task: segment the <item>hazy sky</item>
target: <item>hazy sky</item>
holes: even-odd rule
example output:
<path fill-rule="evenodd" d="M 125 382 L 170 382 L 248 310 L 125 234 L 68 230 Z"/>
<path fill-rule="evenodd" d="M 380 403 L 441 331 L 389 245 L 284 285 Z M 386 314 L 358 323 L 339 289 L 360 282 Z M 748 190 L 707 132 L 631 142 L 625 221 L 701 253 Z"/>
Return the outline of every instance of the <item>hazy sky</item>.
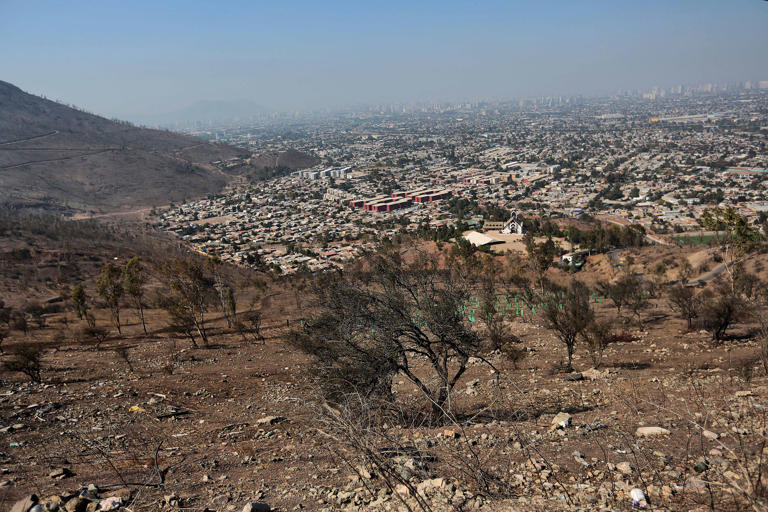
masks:
<path fill-rule="evenodd" d="M 0 0 L 0 78 L 29 91 L 109 115 L 129 116 L 172 111 L 199 100 L 248 99 L 278 110 L 409 100 L 450 100 L 464 98 L 511 98 L 553 94 L 610 93 L 620 89 L 693 83 L 768 80 L 768 2 L 761 0 L 562 0 L 497 1 L 343 1 L 119 0 Z"/>

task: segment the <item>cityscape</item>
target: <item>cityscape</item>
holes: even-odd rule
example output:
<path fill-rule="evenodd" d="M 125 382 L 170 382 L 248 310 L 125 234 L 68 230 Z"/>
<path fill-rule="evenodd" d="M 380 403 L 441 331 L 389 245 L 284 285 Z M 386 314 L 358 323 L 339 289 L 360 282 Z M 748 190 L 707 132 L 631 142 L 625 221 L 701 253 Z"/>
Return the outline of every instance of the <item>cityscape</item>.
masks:
<path fill-rule="evenodd" d="M 190 132 L 197 136 L 245 148 L 256 154 L 294 149 L 319 156 L 322 162 L 307 170 L 289 171 L 269 182 L 241 181 L 222 194 L 165 209 L 153 219 L 161 229 L 175 232 L 198 251 L 240 264 L 266 264 L 292 274 L 303 264 L 313 271 L 336 267 L 374 247 L 382 238 L 407 233 L 434 237 L 441 227 L 443 233 L 485 231 L 499 243 L 521 238 L 519 233 L 499 233 L 511 222 L 534 216 L 565 218 L 593 217 L 617 224 L 641 226 L 653 243 L 666 244 L 701 234 L 700 213 L 717 205 L 732 206 L 751 221 L 764 221 L 768 210 L 766 132 L 768 125 L 768 81 L 732 87 L 711 85 L 618 95 L 608 98 L 543 98 L 533 101 L 467 104 L 417 109 L 384 106 L 372 111 L 331 114 L 310 121 L 266 120 L 256 125 L 229 126 Z M 247 158 L 235 157 L 216 164 L 225 169 L 248 163 Z"/>

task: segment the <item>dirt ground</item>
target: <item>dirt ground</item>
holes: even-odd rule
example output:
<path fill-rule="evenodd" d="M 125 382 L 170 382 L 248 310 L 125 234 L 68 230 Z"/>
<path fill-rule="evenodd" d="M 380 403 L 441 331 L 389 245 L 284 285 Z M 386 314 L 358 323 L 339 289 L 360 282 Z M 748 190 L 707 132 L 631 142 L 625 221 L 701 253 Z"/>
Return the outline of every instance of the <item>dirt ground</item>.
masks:
<path fill-rule="evenodd" d="M 144 335 L 133 309 L 123 308 L 124 335 L 113 333 L 101 346 L 76 340 L 84 324 L 69 311 L 48 314 L 45 328 L 34 327 L 27 335 L 14 330 L 2 344 L 4 362 L 21 343 L 40 342 L 46 347 L 41 384 L 32 383 L 22 374 L 0 369 L 0 510 L 9 510 L 15 501 L 32 492 L 50 504 L 54 496 L 69 498 L 94 484 L 100 497 L 121 496 L 129 510 L 241 510 L 246 503 L 259 500 L 281 510 L 630 510 L 632 489 L 641 488 L 654 509 L 671 510 L 763 510 L 746 497 L 768 495 L 768 471 L 761 472 L 768 421 L 768 379 L 761 360 L 762 341 L 755 323 L 734 326 L 723 345 L 713 346 L 707 333 L 688 331 L 663 298 L 653 299 L 641 325 L 626 318 L 614 319 L 614 331 L 622 340 L 608 347 L 598 371 L 584 347 L 578 344 L 573 365 L 582 375 L 561 373 L 566 348 L 535 317 L 517 318 L 509 326 L 527 352 L 517 365 L 497 352 L 489 357 L 497 371 L 475 360 L 456 387 L 452 403 L 458 422 L 448 425 L 421 420 L 370 427 L 364 439 L 400 473 L 397 479 L 371 469 L 371 459 L 352 446 L 324 405 L 310 376 L 311 361 L 285 343 L 285 333 L 301 316 L 306 288 L 292 287 L 292 280 L 269 280 L 266 291 L 256 286 L 254 276 L 234 269 L 231 277 L 237 284 L 241 311 L 258 295 L 267 342 L 254 344 L 227 327 L 221 314 L 211 311 L 212 346 L 197 348 L 169 333 L 167 313 L 150 307 L 146 314 L 150 334 Z M 106 261 L 122 262 L 147 240 L 97 234 L 107 241 L 75 247 L 30 236 L 22 242 L 3 240 L 0 290 L 7 305 L 19 308 L 32 298 L 43 303 L 58 296 L 57 279 L 83 280 L 90 298 L 95 296 L 94 277 Z M 552 268 L 548 277 L 563 284 L 573 276 L 590 285 L 619 276 L 617 261 L 631 259 L 633 272 L 649 277 L 659 261 L 666 265 L 665 280 L 675 280 L 684 257 L 711 268 L 718 262 L 703 247 L 647 247 L 590 257 L 582 271 L 574 275 Z M 152 263 L 174 253 L 178 245 L 159 240 L 143 256 L 150 272 L 149 302 L 163 292 Z M 395 397 L 404 410 L 418 410 L 419 392 L 402 377 L 395 379 Z M 757 254 L 745 260 L 745 268 L 766 280 L 765 255 Z M 615 318 L 615 309 L 606 301 L 593 304 L 601 318 Z M 639 427 L 663 427 L 669 433 L 656 437 L 638 437 Z M 110 326 L 107 311 L 95 309 L 97 325 Z M 563 427 L 552 426 L 559 412 L 571 415 Z M 417 497 L 430 498 L 420 507 Z"/>
<path fill-rule="evenodd" d="M 345 461 L 361 462 L 343 440 L 324 436 L 325 424 L 319 420 L 320 404 L 308 375 L 309 361 L 283 342 L 285 326 L 279 310 L 287 305 L 274 302 L 265 344 L 245 342 L 218 318 L 212 323 L 213 346 L 194 349 L 188 341 L 173 339 L 164 330 L 164 313 L 148 311 L 149 335 L 144 335 L 131 310 L 124 311 L 125 335 L 107 340 L 101 347 L 80 343 L 58 333 L 70 333 L 80 324 L 69 315 L 66 326 L 60 313 L 49 318 L 47 328 L 12 337 L 3 347 L 34 339 L 47 344 L 42 384 L 32 384 L 21 374 L 4 372 L 0 384 L 0 420 L 3 446 L 0 450 L 0 510 L 30 492 L 42 497 L 68 495 L 90 484 L 98 486 L 102 496 L 122 495 L 131 510 L 240 510 L 246 502 L 261 500 L 278 510 L 406 509 L 376 474 L 363 481 Z M 584 380 L 570 381 L 556 369 L 566 353 L 550 332 L 532 323 L 516 322 L 511 326 L 529 352 L 517 367 L 497 354 L 492 359 L 500 374 L 477 361 L 457 386 L 455 408 L 466 421 L 446 435 L 444 426 L 421 424 L 408 428 L 392 427 L 386 432 L 405 443 L 427 441 L 434 456 L 416 479 L 445 478 L 453 487 L 442 509 L 535 510 L 629 510 L 631 487 L 642 487 L 652 504 L 664 510 L 707 510 L 712 495 L 694 488 L 703 480 L 694 468 L 703 456 L 713 465 L 722 464 L 738 476 L 738 457 L 729 457 L 726 450 L 753 449 L 753 432 L 743 432 L 746 419 L 765 410 L 768 381 L 754 357 L 759 347 L 749 326 L 736 326 L 731 342 L 713 348 L 706 334 L 685 332 L 681 320 L 670 317 L 641 329 L 627 325 L 627 341 L 610 346 L 599 372 L 585 372 Z M 505 495 L 497 495 L 480 488 L 456 460 L 472 461 L 472 452 L 479 452 L 477 462 L 504 475 L 511 483 Z M 660 438 L 637 438 L 635 432 L 641 426 L 661 426 L 671 433 Z M 406 402 L 418 394 L 400 378 L 395 390 Z M 561 411 L 572 415 L 567 428 L 552 428 L 553 416 Z M 574 361 L 578 371 L 594 366 L 582 348 Z M 739 510 L 742 502 L 719 498 L 717 510 Z M 49 476 L 57 468 L 68 468 L 73 475 L 58 480 Z M 127 346 L 130 365 L 114 349 Z M 702 437 L 704 429 L 717 433 L 717 441 Z M 611 306 L 599 305 L 605 315 Z M 98 322 L 108 322 L 102 311 Z"/>

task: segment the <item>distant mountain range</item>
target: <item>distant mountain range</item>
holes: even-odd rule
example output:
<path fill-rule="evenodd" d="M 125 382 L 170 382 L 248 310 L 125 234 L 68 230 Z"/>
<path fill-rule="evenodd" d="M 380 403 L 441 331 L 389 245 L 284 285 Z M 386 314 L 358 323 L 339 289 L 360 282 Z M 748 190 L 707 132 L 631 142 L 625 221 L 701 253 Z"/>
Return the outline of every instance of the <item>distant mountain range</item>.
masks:
<path fill-rule="evenodd" d="M 149 126 L 157 126 L 172 127 L 178 125 L 188 125 L 196 123 L 228 123 L 248 121 L 268 114 L 271 110 L 250 100 L 223 100 L 221 101 L 199 101 L 183 109 L 164 113 L 150 115 L 134 116 L 136 121 Z"/>
<path fill-rule="evenodd" d="M 9 83 L 0 81 L 0 204 L 14 207 L 103 212 L 123 211 L 143 207 L 158 206 L 219 192 L 236 175 L 250 175 L 249 164 L 230 171 L 222 171 L 210 162 L 238 157 L 251 157 L 250 151 L 231 146 L 211 143 L 197 138 L 168 131 L 140 128 L 124 122 L 114 121 L 29 94 Z M 310 154 L 304 159 L 291 155 L 297 169 L 316 160 Z M 256 157 L 252 169 L 257 169 L 265 164 Z"/>

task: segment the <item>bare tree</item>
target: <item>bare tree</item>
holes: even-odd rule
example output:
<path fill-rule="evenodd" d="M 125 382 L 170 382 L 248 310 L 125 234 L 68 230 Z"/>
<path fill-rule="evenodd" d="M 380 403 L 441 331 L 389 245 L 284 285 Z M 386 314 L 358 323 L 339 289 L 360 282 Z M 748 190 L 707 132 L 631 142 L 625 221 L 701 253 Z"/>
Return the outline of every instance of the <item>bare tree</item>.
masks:
<path fill-rule="evenodd" d="M 581 336 L 587 348 L 593 363 L 593 367 L 597 369 L 600 367 L 605 349 L 609 346 L 612 341 L 610 324 L 607 322 L 601 322 L 594 319 L 581 334 Z"/>
<path fill-rule="evenodd" d="M 73 307 L 76 315 L 81 320 L 85 318 L 88 312 L 87 296 L 82 284 L 78 284 L 74 287 L 73 287 L 71 295 Z"/>
<path fill-rule="evenodd" d="M 236 326 L 244 340 L 246 340 L 246 334 L 252 335 L 254 339 L 262 342 L 266 341 L 261 331 L 262 315 L 261 311 L 252 307 L 236 316 Z"/>
<path fill-rule="evenodd" d="M 700 311 L 697 317 L 697 325 L 711 334 L 713 342 L 718 343 L 722 341 L 731 325 L 747 315 L 749 311 L 749 303 L 736 293 L 728 284 L 723 282 L 718 284 L 714 289 L 705 289 L 702 293 Z"/>
<path fill-rule="evenodd" d="M 120 313 L 121 300 L 124 294 L 124 290 L 122 278 L 122 272 L 119 267 L 110 262 L 102 268 L 97 284 L 97 292 L 110 310 L 112 320 L 119 334 L 122 334 L 121 328 Z"/>
<path fill-rule="evenodd" d="M 480 309 L 478 317 L 486 328 L 490 344 L 490 348 L 494 350 L 499 349 L 511 341 L 520 341 L 509 332 L 509 327 L 505 321 L 505 313 L 502 309 L 505 305 L 500 302 L 499 284 L 497 281 L 497 276 L 501 270 L 496 266 L 495 260 L 491 259 L 484 270 L 481 274 L 479 286 L 479 293 Z"/>
<path fill-rule="evenodd" d="M 192 322 L 205 347 L 209 344 L 205 316 L 209 306 L 212 301 L 213 281 L 206 275 L 204 265 L 198 260 L 192 257 L 177 258 L 161 265 L 161 271 L 170 293 L 168 299 L 176 304 L 171 309 L 177 313 L 175 318 L 183 318 Z"/>
<path fill-rule="evenodd" d="M 640 293 L 642 288 L 640 280 L 630 272 L 623 273 L 614 283 L 603 282 L 598 283 L 598 291 L 610 300 L 616 308 L 619 317 L 623 308 L 630 305 L 636 298 L 636 294 Z"/>
<path fill-rule="evenodd" d="M 144 333 L 147 334 L 147 329 L 145 319 L 143 298 L 144 300 L 144 286 L 146 283 L 146 275 L 143 266 L 139 257 L 133 257 L 127 261 L 123 268 L 123 279 L 126 293 L 130 296 L 138 312 Z"/>
<path fill-rule="evenodd" d="M 2 347 L 2 344 L 6 337 L 8 337 L 9 333 L 9 328 L 5 327 L 0 327 L 0 353 L 4 353 L 4 351 Z"/>
<path fill-rule="evenodd" d="M 32 381 L 38 383 L 42 381 L 41 375 L 42 369 L 42 359 L 43 349 L 40 344 L 26 343 L 15 347 L 11 359 L 4 362 L 5 367 L 8 371 L 25 373 Z"/>
<path fill-rule="evenodd" d="M 572 361 L 577 339 L 589 326 L 593 322 L 594 314 L 589 301 L 589 289 L 581 282 L 573 280 L 569 289 L 557 299 L 552 299 L 544 313 L 544 320 L 546 327 L 554 331 L 556 336 L 567 347 L 568 369 L 573 370 Z"/>
<path fill-rule="evenodd" d="M 321 277 L 314 289 L 313 315 L 302 327 L 291 333 L 290 342 L 299 349 L 314 356 L 331 396 L 338 399 L 349 393 L 359 393 L 365 396 L 380 395 L 390 401 L 393 377 L 400 372 L 418 387 L 431 407 L 433 417 L 439 418 L 451 413 L 451 391 L 465 372 L 471 356 L 481 357 L 481 340 L 465 321 L 464 310 L 471 295 L 469 286 L 451 277 L 450 270 L 440 267 L 436 257 L 410 251 L 406 254 L 395 247 L 386 250 L 359 263 L 356 268 Z M 417 373 L 414 366 L 421 362 L 426 363 L 427 373 Z"/>
<path fill-rule="evenodd" d="M 227 323 L 227 328 L 231 328 L 234 318 L 230 313 L 230 295 L 233 299 L 234 293 L 230 285 L 226 283 L 221 272 L 222 261 L 214 256 L 207 259 L 204 267 L 210 272 L 213 277 L 213 287 L 217 294 L 222 312 Z"/>
<path fill-rule="evenodd" d="M 523 239 L 528 256 L 528 263 L 535 274 L 537 279 L 540 291 L 543 294 L 545 290 L 545 278 L 547 270 L 553 265 L 553 259 L 556 254 L 556 248 L 551 239 L 538 244 L 530 231 L 524 235 Z"/>
<path fill-rule="evenodd" d="M 679 313 L 682 318 L 686 321 L 689 332 L 693 327 L 693 321 L 698 315 L 700 307 L 700 301 L 694 288 L 679 284 L 671 287 L 668 292 L 668 297 L 670 308 Z"/>
<path fill-rule="evenodd" d="M 193 313 L 180 302 L 171 298 L 161 297 L 158 301 L 158 306 L 167 312 L 171 320 L 169 327 L 171 331 L 177 334 L 188 337 L 194 347 L 198 347 L 194 334 L 195 328 L 195 319 Z"/>

